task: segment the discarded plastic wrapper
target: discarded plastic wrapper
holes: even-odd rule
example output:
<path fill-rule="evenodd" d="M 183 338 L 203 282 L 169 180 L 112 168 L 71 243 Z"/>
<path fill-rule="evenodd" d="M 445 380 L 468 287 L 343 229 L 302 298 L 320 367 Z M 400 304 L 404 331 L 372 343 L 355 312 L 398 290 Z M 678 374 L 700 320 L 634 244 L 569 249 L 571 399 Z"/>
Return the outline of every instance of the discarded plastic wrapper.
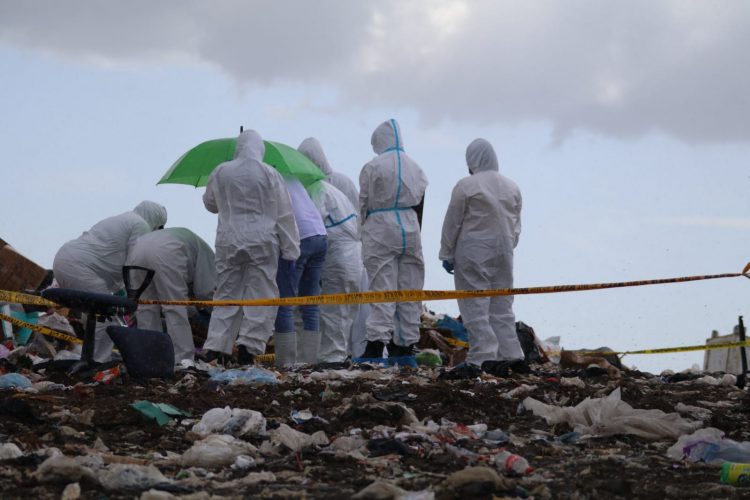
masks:
<path fill-rule="evenodd" d="M 256 367 L 252 367 L 248 369 L 232 369 L 226 370 L 214 369 L 208 372 L 212 381 L 219 382 L 237 384 L 262 385 L 267 384 L 277 384 L 279 381 L 276 373 L 268 370 Z"/>
<path fill-rule="evenodd" d="M 667 450 L 667 456 L 674 460 L 686 459 L 693 462 L 702 461 L 709 463 L 733 462 L 738 463 L 750 463 L 750 441 L 738 442 L 724 437 L 724 432 L 716 428 L 710 427 L 700 429 L 689 435 L 680 436 L 677 442 Z"/>
<path fill-rule="evenodd" d="M 237 408 L 232 409 L 228 406 L 221 408 L 214 408 L 206 412 L 201 419 L 201 421 L 193 426 L 192 431 L 199 435 L 204 437 L 213 433 L 218 433 L 230 435 L 238 437 L 243 436 L 263 436 L 266 432 L 266 420 L 261 413 L 253 410 Z"/>
<path fill-rule="evenodd" d="M 175 407 L 165 403 L 153 403 L 149 401 L 140 400 L 130 405 L 148 418 L 156 421 L 159 426 L 166 425 L 173 417 L 190 416 L 188 413 L 182 411 Z"/>
<path fill-rule="evenodd" d="M 0 375 L 0 390 L 7 389 L 25 389 L 31 387 L 32 385 L 31 381 L 23 375 L 16 373 L 9 373 L 4 375 Z"/>
<path fill-rule="evenodd" d="M 229 435 L 224 435 L 212 434 L 197 442 L 182 455 L 181 462 L 183 466 L 190 467 L 195 467 L 218 468 L 232 465 L 238 456 L 242 455 L 253 456 L 258 452 L 255 447 L 249 443 L 237 439 Z"/>

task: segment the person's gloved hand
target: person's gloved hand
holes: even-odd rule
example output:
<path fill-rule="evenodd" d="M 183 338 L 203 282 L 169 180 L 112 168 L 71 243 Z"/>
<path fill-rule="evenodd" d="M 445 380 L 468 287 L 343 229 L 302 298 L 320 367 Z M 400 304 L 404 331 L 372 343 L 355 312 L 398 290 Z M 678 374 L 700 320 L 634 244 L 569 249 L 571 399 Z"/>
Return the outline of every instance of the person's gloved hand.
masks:
<path fill-rule="evenodd" d="M 454 263 L 446 260 L 445 259 L 442 263 L 443 268 L 450 274 L 454 274 Z"/>

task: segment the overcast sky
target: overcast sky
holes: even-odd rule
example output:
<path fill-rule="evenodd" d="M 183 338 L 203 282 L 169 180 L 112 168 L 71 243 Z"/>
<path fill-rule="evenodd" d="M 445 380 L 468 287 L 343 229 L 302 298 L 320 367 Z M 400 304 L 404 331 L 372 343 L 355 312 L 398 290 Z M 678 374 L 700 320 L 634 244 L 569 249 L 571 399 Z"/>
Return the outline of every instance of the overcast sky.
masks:
<path fill-rule="evenodd" d="M 464 151 L 470 140 L 483 136 L 495 145 L 503 173 L 517 181 L 524 195 L 524 230 L 516 255 L 516 285 L 523 286 L 651 278 L 737 271 L 750 259 L 748 201 L 750 117 L 750 6 L 747 2 L 639 1 L 388 1 L 33 1 L 0 0 L 0 139 L 4 193 L 0 236 L 42 265 L 50 267 L 57 248 L 103 218 L 129 209 L 145 198 L 167 205 L 170 225 L 187 226 L 213 244 L 216 219 L 202 208 L 200 188 L 154 184 L 178 156 L 202 140 L 235 135 L 240 125 L 258 130 L 264 137 L 297 146 L 307 136 L 318 136 L 334 167 L 357 179 L 361 166 L 373 156 L 368 140 L 374 127 L 389 117 L 400 120 L 407 149 L 429 176 L 424 233 L 427 289 L 452 288 L 437 259 L 441 224 L 453 184 L 465 174 Z M 516 299 L 516 313 L 543 337 L 562 335 L 564 347 L 648 348 L 702 343 L 714 328 L 726 333 L 747 310 L 748 283 L 736 280 Z M 702 360 L 702 354 L 627 358 L 642 369 L 683 368 Z M 438 311 L 457 313 L 454 302 L 431 304 Z"/>

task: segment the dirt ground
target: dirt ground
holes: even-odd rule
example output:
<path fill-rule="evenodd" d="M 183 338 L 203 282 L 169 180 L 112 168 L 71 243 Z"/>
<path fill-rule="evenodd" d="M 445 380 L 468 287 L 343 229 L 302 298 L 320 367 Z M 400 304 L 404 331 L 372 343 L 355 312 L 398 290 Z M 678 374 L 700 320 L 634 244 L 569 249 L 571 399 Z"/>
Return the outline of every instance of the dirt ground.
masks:
<path fill-rule="evenodd" d="M 750 441 L 750 397 L 735 387 L 705 385 L 692 380 L 673 382 L 648 374 L 625 372 L 621 380 L 612 380 L 595 370 L 562 373 L 553 365 L 535 366 L 536 374 L 460 381 L 437 381 L 438 369 L 387 371 L 385 379 L 315 380 L 305 371 L 274 385 L 220 385 L 210 380 L 207 373 L 192 369 L 177 373 L 176 380 L 141 383 L 124 377 L 108 385 L 85 385 L 61 372 L 46 374 L 48 379 L 68 387 L 38 393 L 0 391 L 0 443 L 15 443 L 25 455 L 0 461 L 0 498 L 59 498 L 68 481 L 42 482 L 32 474 L 47 457 L 44 450 L 54 446 L 70 457 L 83 456 L 104 448 L 105 463 L 129 458 L 140 464 L 153 464 L 172 482 L 156 488 L 176 496 L 291 498 L 349 498 L 378 479 L 390 482 L 409 492 L 432 491 L 436 498 L 486 498 L 499 497 L 540 498 L 747 498 L 750 491 L 719 484 L 719 467 L 698 463 L 676 462 L 665 456 L 674 439 L 649 440 L 628 435 L 564 440 L 558 439 L 572 430 L 566 423 L 552 427 L 520 405 L 527 395 L 544 402 L 570 407 L 589 397 L 602 397 L 621 386 L 623 400 L 636 408 L 674 412 L 678 403 L 701 407 L 711 411 L 704 424 L 722 429 L 730 439 Z M 299 453 L 284 451 L 264 457 L 254 469 L 188 469 L 176 461 L 159 459 L 172 453 L 183 454 L 197 438 L 189 429 L 210 409 L 223 406 L 256 410 L 265 416 L 269 431 L 284 424 L 309 434 L 322 429 L 329 440 L 358 435 L 368 441 L 401 430 L 403 405 L 392 405 L 381 412 L 358 402 L 343 410 L 350 397 L 371 394 L 375 400 L 402 403 L 422 421 L 447 419 L 457 424 L 486 424 L 490 430 L 501 429 L 511 436 L 506 448 L 526 458 L 535 471 L 523 477 L 499 474 L 509 479 L 501 484 L 481 481 L 463 485 L 459 490 L 446 487 L 446 477 L 469 466 L 487 464 L 499 447 L 469 436 L 445 441 L 439 445 L 417 439 L 381 440 L 385 448 L 376 450 L 374 443 L 362 458 L 333 453 L 324 446 L 312 446 Z M 178 418 L 161 427 L 129 406 L 138 400 L 170 404 L 192 415 L 189 419 Z M 93 480 L 81 480 L 81 498 L 138 498 L 140 491 L 107 491 Z M 274 473 L 272 482 L 230 482 L 264 470 Z M 297 424 L 289 417 L 292 411 L 308 409 L 320 418 Z M 562 383 L 563 376 L 579 375 L 582 387 Z M 259 449 L 266 437 L 248 438 Z M 167 494 L 152 493 L 152 498 L 169 498 Z M 176 391 L 174 383 L 189 376 Z"/>

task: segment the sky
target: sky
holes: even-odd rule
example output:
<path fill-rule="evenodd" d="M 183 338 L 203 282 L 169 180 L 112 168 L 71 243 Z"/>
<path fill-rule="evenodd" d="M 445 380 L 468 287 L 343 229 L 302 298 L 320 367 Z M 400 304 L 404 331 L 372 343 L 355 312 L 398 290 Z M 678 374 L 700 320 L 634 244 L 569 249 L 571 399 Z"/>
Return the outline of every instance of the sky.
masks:
<path fill-rule="evenodd" d="M 647 279 L 740 271 L 750 259 L 748 199 L 750 144 L 750 4 L 743 1 L 707 2 L 671 0 L 537 2 L 492 0 L 230 1 L 149 0 L 125 2 L 0 0 L 0 135 L 2 187 L 0 237 L 41 265 L 50 268 L 57 248 L 103 218 L 130 210 L 143 199 L 158 201 L 169 209 L 168 226 L 187 226 L 213 245 L 217 218 L 202 207 L 202 190 L 182 185 L 155 185 L 173 162 L 187 150 L 205 140 L 236 135 L 240 126 L 256 129 L 264 138 L 296 146 L 309 135 L 319 139 L 333 167 L 357 180 L 361 168 L 373 155 L 369 137 L 376 126 L 390 117 L 400 121 L 406 150 L 428 175 L 423 234 L 427 289 L 453 289 L 453 279 L 442 270 L 438 256 L 442 222 L 453 185 L 466 174 L 465 147 L 478 136 L 491 141 L 498 155 L 501 172 L 516 181 L 524 195 L 523 232 L 515 254 L 515 283 L 518 287 Z M 607 347 L 623 350 L 702 344 L 713 330 L 729 334 L 739 315 L 747 314 L 749 285 L 743 277 L 715 281 L 515 298 L 516 318 L 532 326 L 540 338 L 559 336 L 565 349 Z M 646 371 L 679 370 L 702 363 L 703 353 L 625 357 L 625 363 Z M 455 301 L 428 303 L 433 311 L 458 314 Z"/>

